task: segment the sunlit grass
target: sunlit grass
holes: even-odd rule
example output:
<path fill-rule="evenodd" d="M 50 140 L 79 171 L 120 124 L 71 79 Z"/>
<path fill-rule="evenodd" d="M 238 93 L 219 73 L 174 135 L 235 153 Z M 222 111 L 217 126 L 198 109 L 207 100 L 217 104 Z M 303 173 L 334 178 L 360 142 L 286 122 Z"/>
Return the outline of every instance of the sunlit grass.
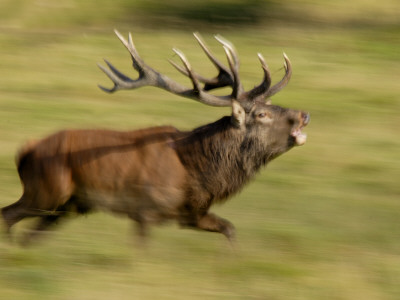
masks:
<path fill-rule="evenodd" d="M 263 74 L 255 53 L 261 52 L 267 60 L 276 82 L 282 76 L 283 50 L 291 59 L 295 70 L 290 85 L 273 99 L 276 104 L 307 110 L 311 113 L 311 124 L 307 127 L 308 143 L 275 160 L 238 196 L 212 210 L 231 220 L 238 229 L 238 241 L 234 250 L 220 235 L 179 229 L 174 224 L 154 229 L 146 246 L 138 246 L 134 236 L 134 228 L 127 219 L 101 213 L 68 220 L 37 245 L 27 249 L 0 240 L 0 293 L 4 299 L 325 299 L 396 299 L 400 297 L 400 238 L 399 176 L 400 172 L 398 128 L 400 101 L 398 39 L 396 33 L 357 29 L 352 30 L 296 28 L 282 26 L 271 29 L 247 29 L 219 32 L 234 43 L 240 54 L 244 84 L 248 89 L 259 83 Z M 171 124 L 182 129 L 189 129 L 214 120 L 230 112 L 228 108 L 212 108 L 150 88 L 108 95 L 98 89 L 96 84 L 111 84 L 96 66 L 104 56 L 125 72 L 134 76 L 129 55 L 113 34 L 110 27 L 109 31 L 43 33 L 26 31 L 0 32 L 0 66 L 2 73 L 0 80 L 0 206 L 17 201 L 22 192 L 14 164 L 14 154 L 24 141 L 39 138 L 62 128 L 111 128 L 124 130 L 163 124 Z M 174 58 L 170 49 L 175 46 L 185 52 L 195 68 L 208 75 L 214 71 L 190 34 L 169 30 L 155 32 L 132 28 L 137 48 L 146 62 L 179 81 L 189 83 L 168 64 L 167 59 Z M 206 31 L 203 36 L 219 57 L 223 58 L 223 50 Z M 31 221 L 17 225 L 16 231 L 19 238 Z"/>

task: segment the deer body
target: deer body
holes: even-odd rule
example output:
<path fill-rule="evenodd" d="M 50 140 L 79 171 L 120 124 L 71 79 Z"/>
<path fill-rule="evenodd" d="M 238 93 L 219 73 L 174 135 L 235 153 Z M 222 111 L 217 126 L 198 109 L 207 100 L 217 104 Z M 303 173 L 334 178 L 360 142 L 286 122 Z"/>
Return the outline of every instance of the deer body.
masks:
<path fill-rule="evenodd" d="M 126 215 L 137 223 L 140 235 L 145 236 L 149 224 L 155 224 L 174 219 L 182 226 L 223 233 L 229 239 L 234 238 L 234 227 L 230 222 L 208 212 L 212 203 L 224 201 L 237 192 L 268 162 L 296 145 L 301 145 L 306 141 L 301 129 L 309 122 L 309 115 L 300 111 L 283 108 L 264 102 L 264 98 L 276 92 L 286 84 L 291 73 L 290 62 L 286 59 L 286 75 L 282 81 L 270 89 L 269 71 L 261 58 L 265 76 L 263 83 L 249 92 L 244 93 L 237 76 L 237 65 L 236 52 L 224 42 L 231 70 L 218 66 L 223 78 L 209 81 L 193 73 L 185 57 L 178 51 L 186 69 L 177 68 L 192 79 L 194 90 L 186 90 L 179 86 L 175 92 L 211 105 L 232 105 L 232 115 L 188 132 L 182 132 L 171 126 L 156 127 L 127 132 L 107 130 L 67 130 L 56 133 L 40 141 L 28 144 L 20 152 L 17 158 L 17 167 L 24 191 L 20 200 L 2 209 L 2 213 L 8 233 L 14 224 L 27 217 L 39 217 L 39 223 L 27 240 L 52 225 L 69 212 L 85 213 L 98 209 Z M 119 36 L 130 52 L 141 77 L 149 84 L 154 84 L 154 78 L 165 82 L 159 86 L 174 92 L 174 82 L 145 65 L 138 56 L 131 39 L 127 42 Z M 112 91 L 122 88 L 135 88 L 140 78 L 136 81 L 129 79 L 108 63 L 112 71 L 104 71 L 116 84 Z M 231 84 L 234 91 L 231 98 L 203 94 L 207 90 Z M 196 36 L 209 57 L 210 53 L 201 40 Z M 202 90 L 197 80 L 206 82 Z"/>

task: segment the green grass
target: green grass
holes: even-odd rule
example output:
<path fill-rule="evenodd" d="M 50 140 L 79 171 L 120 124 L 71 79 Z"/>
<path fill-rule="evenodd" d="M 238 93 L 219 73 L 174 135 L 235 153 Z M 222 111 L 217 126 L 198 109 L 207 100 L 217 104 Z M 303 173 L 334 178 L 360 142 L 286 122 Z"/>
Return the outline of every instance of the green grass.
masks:
<path fill-rule="evenodd" d="M 275 104 L 310 111 L 311 117 L 306 145 L 296 148 L 274 161 L 239 195 L 212 210 L 232 221 L 238 229 L 238 242 L 233 251 L 221 235 L 181 229 L 174 225 L 154 228 L 146 248 L 136 246 L 131 223 L 126 219 L 101 213 L 69 220 L 35 246 L 26 249 L 9 243 L 0 237 L 0 292 L 2 299 L 297 299 L 355 299 L 376 300 L 400 298 L 400 190 L 399 129 L 400 91 L 399 79 L 400 59 L 398 30 L 377 28 L 347 28 L 274 25 L 270 27 L 227 29 L 219 32 L 234 43 L 240 54 L 242 79 L 247 89 L 260 82 L 262 73 L 255 53 L 261 52 L 269 64 L 275 81 L 282 77 L 283 50 L 292 60 L 294 71 L 290 85 L 273 99 Z M 229 108 L 211 108 L 150 87 L 108 95 L 98 89 L 97 84 L 111 84 L 96 66 L 104 56 L 125 72 L 132 74 L 129 55 L 107 26 L 94 30 L 74 29 L 70 31 L 59 25 L 51 30 L 42 30 L 35 20 L 33 29 L 10 18 L 7 25 L 15 24 L 14 30 L 2 29 L 0 35 L 0 206 L 4 206 L 17 200 L 22 192 L 14 164 L 14 154 L 24 141 L 42 137 L 61 128 L 103 128 L 126 129 L 165 124 L 188 130 L 229 113 Z M 154 31 L 136 27 L 131 28 L 136 45 L 146 62 L 179 81 L 189 83 L 168 64 L 167 59 L 174 58 L 170 49 L 175 46 L 185 52 L 196 70 L 209 74 L 214 71 L 189 32 L 170 30 Z M 202 35 L 215 52 L 223 59 L 223 50 L 207 31 Z M 27 221 L 17 225 L 16 232 L 19 237 L 32 222 Z M 22 18 L 21 23 L 28 24 L 29 18 Z M 121 25 L 121 33 L 128 27 Z"/>

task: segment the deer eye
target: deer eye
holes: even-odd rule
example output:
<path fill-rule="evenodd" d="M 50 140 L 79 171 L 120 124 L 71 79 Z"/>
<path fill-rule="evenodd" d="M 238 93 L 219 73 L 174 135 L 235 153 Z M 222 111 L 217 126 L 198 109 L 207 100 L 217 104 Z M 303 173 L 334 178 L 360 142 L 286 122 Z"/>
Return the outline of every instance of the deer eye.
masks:
<path fill-rule="evenodd" d="M 259 118 L 263 118 L 267 116 L 267 114 L 265 113 L 259 113 L 258 116 Z"/>
<path fill-rule="evenodd" d="M 266 112 L 260 112 L 262 113 L 258 113 L 257 116 L 258 119 L 272 119 L 272 115 L 270 113 Z"/>

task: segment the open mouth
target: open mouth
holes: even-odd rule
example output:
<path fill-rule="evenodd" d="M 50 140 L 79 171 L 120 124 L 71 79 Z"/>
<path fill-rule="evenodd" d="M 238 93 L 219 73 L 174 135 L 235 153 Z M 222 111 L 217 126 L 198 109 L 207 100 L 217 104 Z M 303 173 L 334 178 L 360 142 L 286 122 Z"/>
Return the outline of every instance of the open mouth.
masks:
<path fill-rule="evenodd" d="M 306 141 L 307 137 L 307 134 L 302 132 L 303 127 L 304 127 L 309 123 L 310 119 L 310 115 L 307 113 L 301 113 L 301 121 L 300 126 L 294 129 L 291 134 L 295 139 L 295 144 L 298 146 L 304 145 Z"/>
<path fill-rule="evenodd" d="M 301 128 L 299 128 L 295 130 L 290 134 L 295 138 L 295 144 L 298 146 L 304 145 L 306 141 L 307 137 L 307 134 L 303 133 L 301 130 Z"/>

